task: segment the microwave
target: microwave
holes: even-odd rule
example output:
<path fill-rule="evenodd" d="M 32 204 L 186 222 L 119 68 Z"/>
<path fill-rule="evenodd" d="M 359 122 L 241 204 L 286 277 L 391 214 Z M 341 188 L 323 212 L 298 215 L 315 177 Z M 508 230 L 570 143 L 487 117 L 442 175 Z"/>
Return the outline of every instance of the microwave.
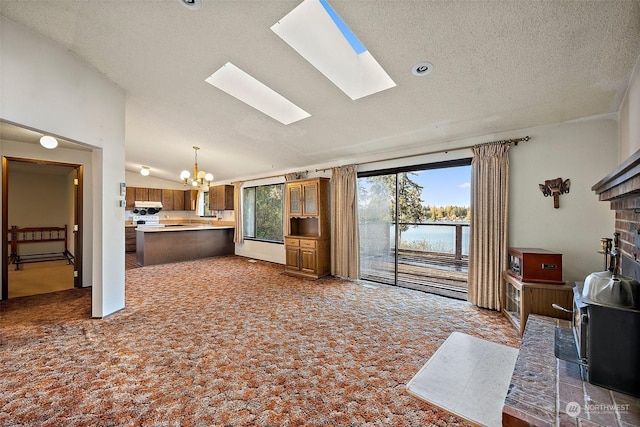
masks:
<path fill-rule="evenodd" d="M 513 248 L 508 248 L 507 273 L 516 278 L 524 282 L 556 284 L 564 284 L 562 277 L 562 254 L 539 248 Z"/>

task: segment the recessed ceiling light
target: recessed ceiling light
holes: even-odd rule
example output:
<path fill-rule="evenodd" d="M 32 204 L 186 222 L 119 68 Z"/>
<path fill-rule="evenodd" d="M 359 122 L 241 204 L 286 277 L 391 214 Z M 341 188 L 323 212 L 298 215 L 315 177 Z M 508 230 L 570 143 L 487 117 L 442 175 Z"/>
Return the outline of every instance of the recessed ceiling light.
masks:
<path fill-rule="evenodd" d="M 412 67 L 412 73 L 417 76 L 423 76 L 431 73 L 433 69 L 433 65 L 429 62 L 420 62 Z"/>
<path fill-rule="evenodd" d="M 228 62 L 206 79 L 205 81 L 232 96 L 242 101 L 276 120 L 286 125 L 310 116 L 311 115 L 284 97 L 250 75 L 229 62 Z"/>
<path fill-rule="evenodd" d="M 361 98 L 397 86 L 394 82 L 349 28 L 325 0 L 305 0 L 271 27 L 273 31 L 353 100 Z"/>
<path fill-rule="evenodd" d="M 56 138 L 55 138 L 51 136 L 45 135 L 40 138 L 40 144 L 45 148 L 49 149 L 53 149 L 57 147 L 58 146 L 58 142 Z"/>
<path fill-rule="evenodd" d="M 201 8 L 201 0 L 177 0 L 178 2 L 187 8 L 191 10 L 197 10 Z"/>

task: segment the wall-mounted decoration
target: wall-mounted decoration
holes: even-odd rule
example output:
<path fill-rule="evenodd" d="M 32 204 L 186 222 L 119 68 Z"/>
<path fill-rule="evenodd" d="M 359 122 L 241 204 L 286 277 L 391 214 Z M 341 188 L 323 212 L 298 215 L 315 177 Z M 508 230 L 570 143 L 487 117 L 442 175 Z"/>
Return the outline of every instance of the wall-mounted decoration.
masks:
<path fill-rule="evenodd" d="M 545 197 L 549 196 L 553 196 L 554 204 L 554 208 L 559 208 L 559 195 L 569 193 L 570 187 L 570 179 L 563 180 L 562 178 L 555 178 L 557 179 L 546 180 L 544 184 L 539 184 L 539 188 Z"/>

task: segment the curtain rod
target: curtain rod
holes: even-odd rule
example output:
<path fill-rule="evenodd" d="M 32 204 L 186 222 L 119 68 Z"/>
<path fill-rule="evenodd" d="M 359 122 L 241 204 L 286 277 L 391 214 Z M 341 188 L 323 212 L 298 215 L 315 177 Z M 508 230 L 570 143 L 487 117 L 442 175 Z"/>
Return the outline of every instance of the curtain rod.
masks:
<path fill-rule="evenodd" d="M 232 181 L 231 184 L 234 184 L 238 182 L 241 183 L 258 180 L 268 179 L 272 178 L 281 177 L 287 174 L 288 173 L 281 173 L 279 174 L 256 178 L 249 179 L 243 180 Z M 310 172 L 307 170 L 303 170 L 305 171 L 297 171 L 297 172 L 302 173 L 306 173 Z M 292 172 L 295 173 L 297 173 L 296 172 Z"/>
<path fill-rule="evenodd" d="M 424 153 L 400 156 L 381 160 L 370 161 L 359 163 L 357 164 L 360 165 L 383 162 L 403 159 L 427 155 L 444 153 L 448 153 L 453 151 L 457 151 L 466 150 L 478 146 L 489 144 L 493 144 L 500 143 L 506 145 L 513 145 L 517 146 L 519 142 L 525 142 L 531 139 L 529 136 L 526 136 L 521 138 L 510 139 L 494 141 L 449 149 L 445 149 L 434 151 Z M 332 169 L 332 166 L 327 168 L 319 169 L 315 169 L 316 172 L 323 172 Z"/>
<path fill-rule="evenodd" d="M 478 146 L 488 144 L 493 144 L 497 143 L 513 145 L 517 146 L 519 142 L 525 142 L 531 140 L 530 136 L 526 136 L 521 138 L 510 139 L 494 141 L 449 149 L 445 149 L 423 153 L 410 155 L 401 156 L 380 160 L 357 163 L 361 165 L 396 160 L 427 155 L 445 153 L 456 151 L 466 150 Z M 280 174 L 257 178 L 241 181 L 243 180 L 233 181 L 232 184 L 238 182 L 243 182 L 280 177 L 286 175 L 285 173 L 280 173 Z M 326 167 L 328 168 L 315 169 L 315 172 L 323 172 L 332 169 L 332 167 Z M 307 173 L 310 171 L 306 170 L 301 172 Z"/>

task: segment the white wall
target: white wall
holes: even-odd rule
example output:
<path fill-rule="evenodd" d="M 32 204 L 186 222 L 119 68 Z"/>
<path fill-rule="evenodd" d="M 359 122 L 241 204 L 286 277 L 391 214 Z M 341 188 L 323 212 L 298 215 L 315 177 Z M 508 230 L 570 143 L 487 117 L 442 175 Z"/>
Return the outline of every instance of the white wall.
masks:
<path fill-rule="evenodd" d="M 616 167 L 618 156 L 618 123 L 615 116 L 609 116 L 532 129 L 527 132 L 533 139 L 513 148 L 510 153 L 509 245 L 515 247 L 531 247 L 552 250 L 563 254 L 563 277 L 565 281 L 584 280 L 590 272 L 604 270 L 603 258 L 598 252 L 601 238 L 614 236 L 615 214 L 609 208 L 609 203 L 600 202 L 591 187 Z M 544 197 L 537 185 L 559 177 L 571 180 L 570 193 L 559 196 L 560 209 L 554 209 L 552 197 Z"/>
<path fill-rule="evenodd" d="M 146 177 L 134 172 L 126 171 L 125 173 L 126 185 L 129 187 L 141 187 L 148 188 L 171 189 L 182 190 L 191 189 L 184 186 L 180 180 L 179 182 L 179 177 L 176 177 L 176 181 L 171 181 L 155 177 L 151 175 Z"/>
<path fill-rule="evenodd" d="M 91 236 L 92 244 L 84 246 L 84 260 L 92 266 L 92 316 L 103 317 L 124 307 L 124 211 L 119 205 L 119 183 L 124 181 L 124 158 L 125 94 L 122 90 L 61 46 L 0 16 L 0 119 L 77 142 L 92 148 L 91 169 L 86 175 L 84 197 L 92 203 L 85 210 L 85 235 Z M 29 158 L 30 147 L 12 147 L 11 154 Z M 3 155 L 8 155 L 3 144 Z"/>
<path fill-rule="evenodd" d="M 639 56 L 632 74 L 629 87 L 620 109 L 620 155 L 617 163 L 622 163 L 630 156 L 640 149 L 640 56 Z"/>

